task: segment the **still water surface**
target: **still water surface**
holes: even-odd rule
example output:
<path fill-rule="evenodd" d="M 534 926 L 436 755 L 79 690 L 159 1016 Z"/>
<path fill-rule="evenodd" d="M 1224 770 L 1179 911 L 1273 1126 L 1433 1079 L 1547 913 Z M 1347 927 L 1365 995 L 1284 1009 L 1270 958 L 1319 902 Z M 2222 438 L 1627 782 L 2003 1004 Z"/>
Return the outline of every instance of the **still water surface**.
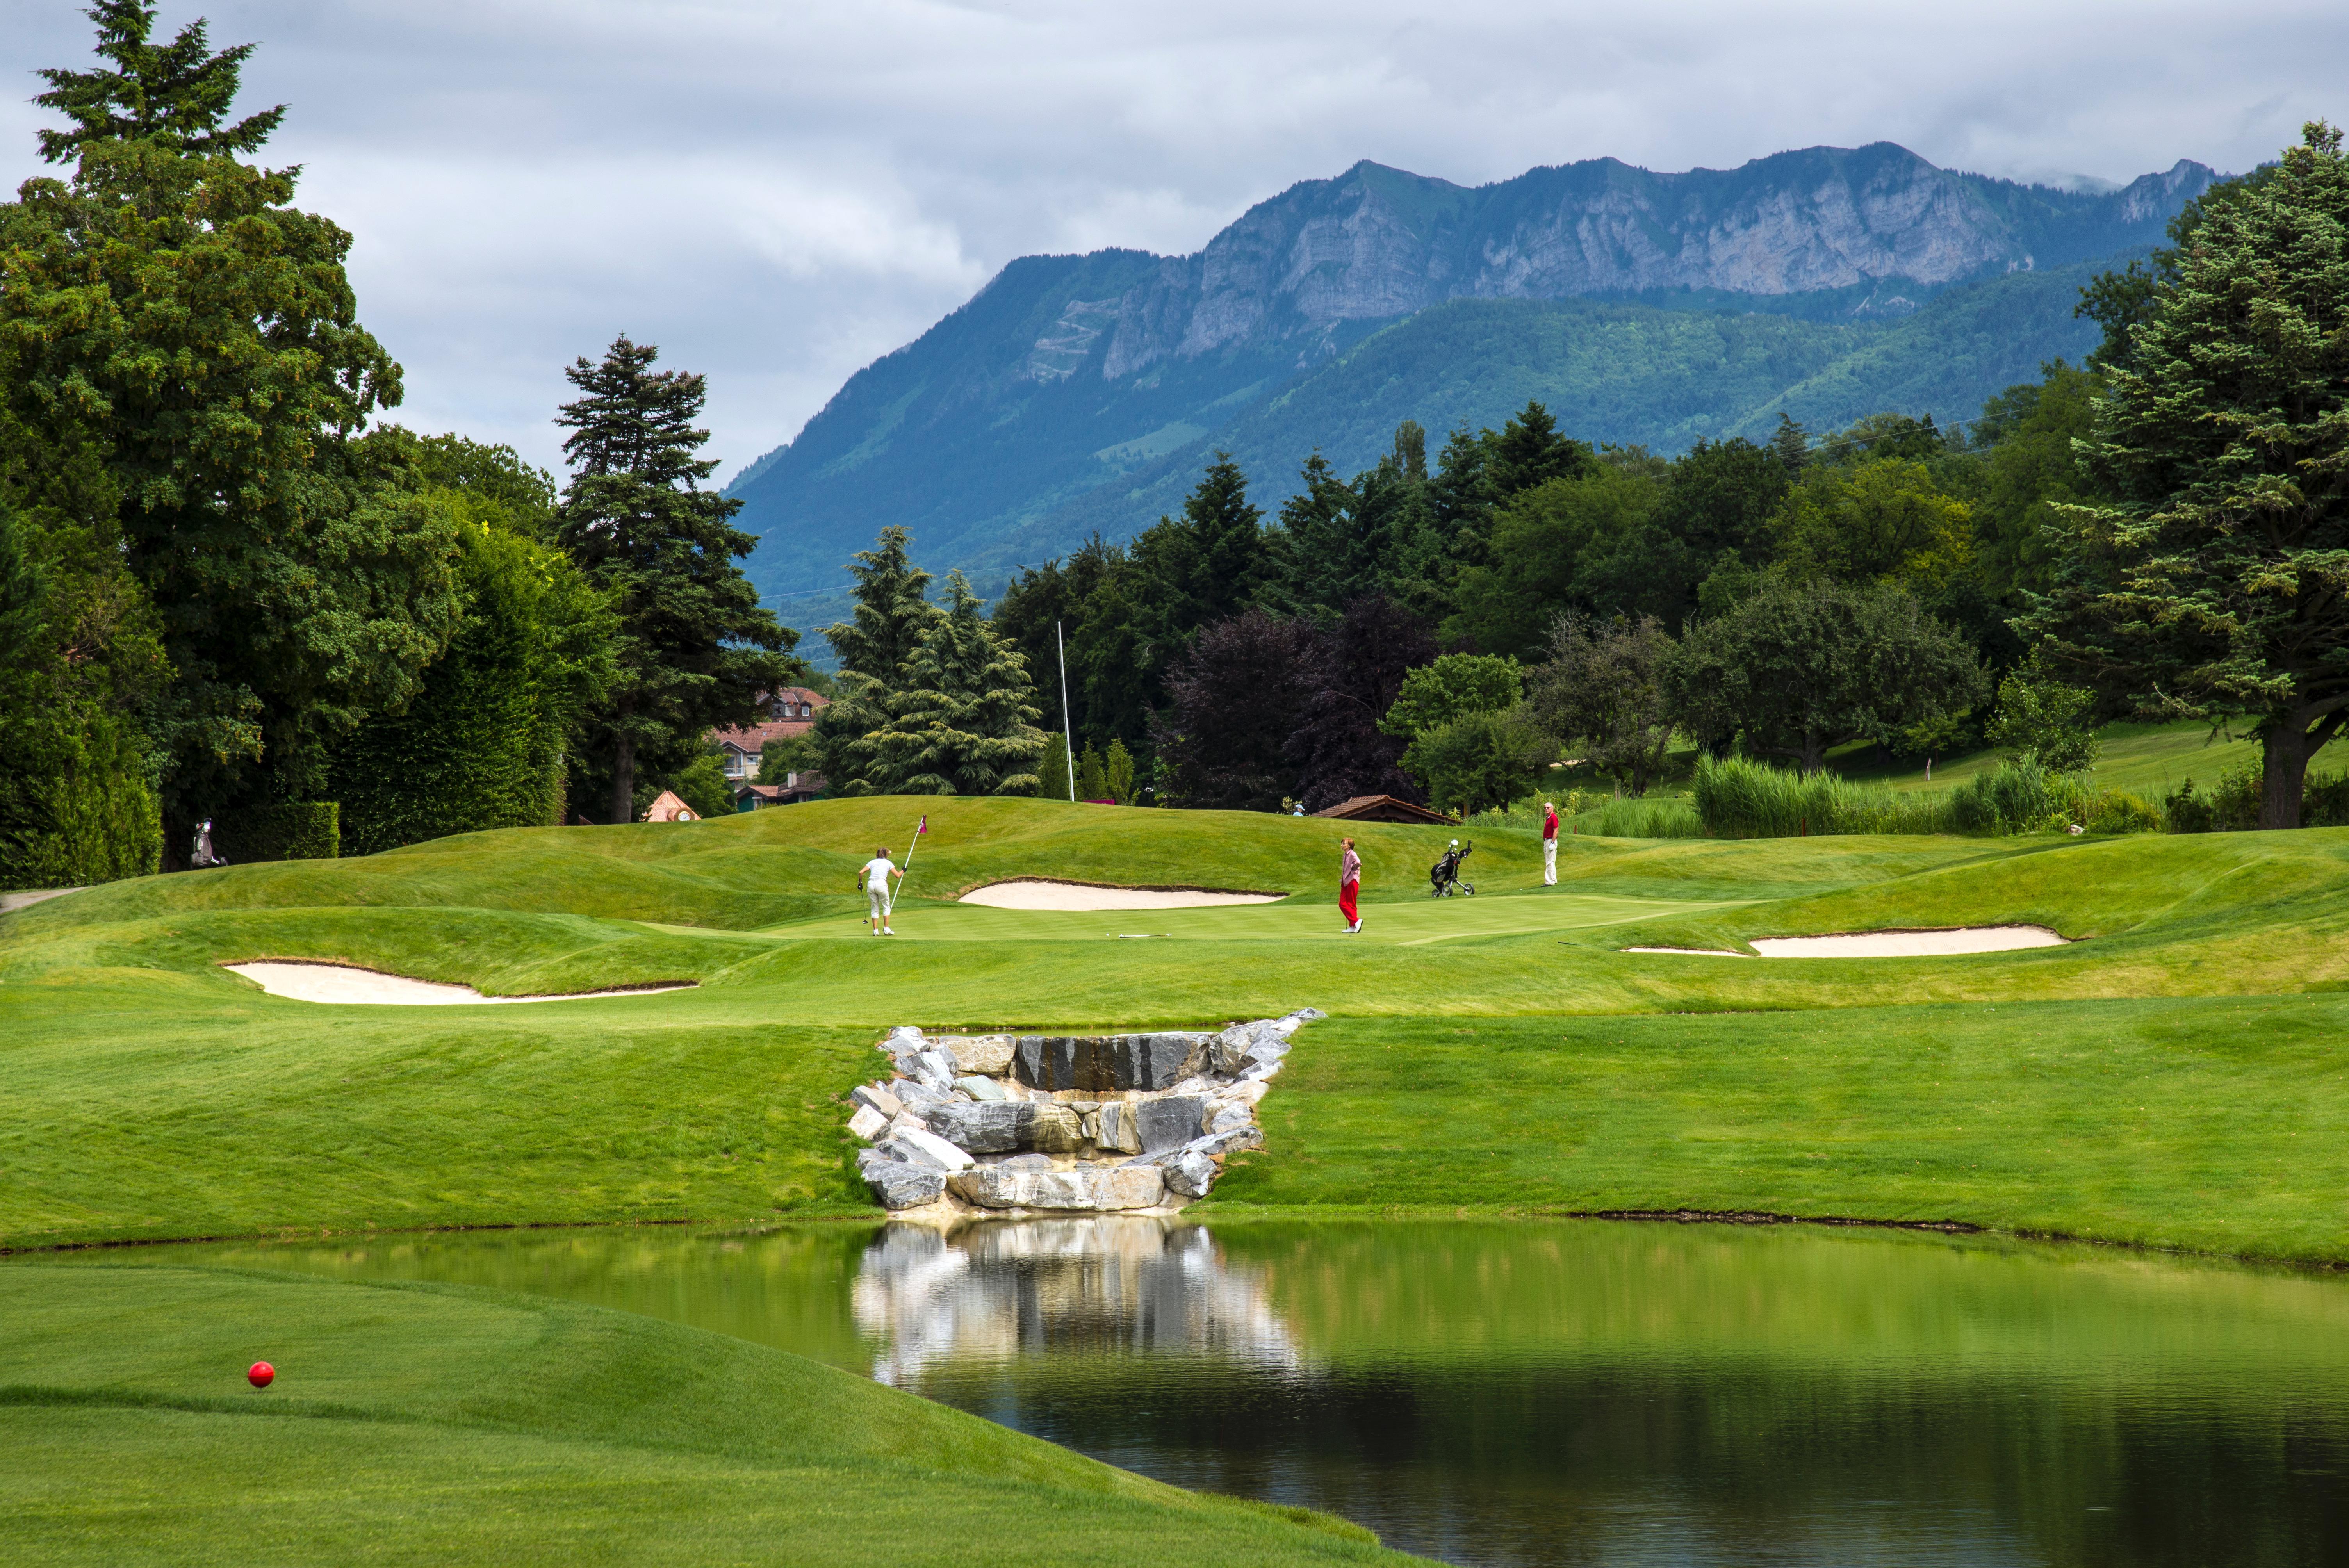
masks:
<path fill-rule="evenodd" d="M 159 1249 L 146 1256 L 473 1284 L 588 1301 L 730 1334 L 828 1361 L 1175 1484 L 1316 1506 L 1368 1524 L 1394 1547 L 1463 1564 L 2313 1564 L 2349 1562 L 2349 1282 L 2113 1253 L 1874 1233 L 1561 1222 L 1190 1225 L 1109 1219 L 973 1225 L 949 1238 L 916 1227 L 807 1227 L 743 1234 L 645 1229 L 392 1238 L 359 1243 Z"/>

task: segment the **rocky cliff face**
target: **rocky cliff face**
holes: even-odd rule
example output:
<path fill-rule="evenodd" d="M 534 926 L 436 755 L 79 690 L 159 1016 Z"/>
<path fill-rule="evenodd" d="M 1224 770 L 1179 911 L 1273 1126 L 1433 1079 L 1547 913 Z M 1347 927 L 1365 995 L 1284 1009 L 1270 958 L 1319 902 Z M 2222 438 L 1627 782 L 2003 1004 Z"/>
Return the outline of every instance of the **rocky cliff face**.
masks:
<path fill-rule="evenodd" d="M 2075 261 L 2158 241 L 2167 218 L 2212 180 L 2210 170 L 2189 161 L 2107 194 L 2064 191 L 1941 170 L 1899 147 L 1882 143 L 1857 150 L 1813 149 L 1757 160 L 1734 170 L 1659 174 L 1607 159 L 1542 170 L 1474 191 L 1364 161 L 1334 180 L 1304 182 L 1252 209 L 1195 255 L 1162 260 L 1151 277 L 1113 299 L 1074 300 L 1036 343 L 1029 372 L 1040 378 L 1088 373 L 1118 381 L 1168 357 L 1188 358 L 1269 339 L 1311 339 L 1335 322 L 1388 320 L 1454 297 L 1549 299 L 1677 291 L 1765 297 L 1849 291 L 1888 283 L 1909 288 L 1869 289 L 1848 305 L 1853 314 L 1899 312 L 1922 294 L 1972 277 Z"/>
<path fill-rule="evenodd" d="M 2074 289 L 2023 289 L 2062 269 L 2160 242 L 2168 220 L 2214 177 L 2194 162 L 2103 192 L 2031 186 L 1939 169 L 1897 145 L 1785 152 L 1731 170 L 1661 174 L 1605 159 L 1540 170 L 1475 190 L 1364 161 L 1334 179 L 1302 182 L 1249 210 L 1195 254 L 1168 258 L 1129 250 L 1019 258 L 923 337 L 857 373 L 791 444 L 750 465 L 730 488 L 747 501 L 740 525 L 766 541 L 748 568 L 764 593 L 825 591 L 884 521 L 913 529 L 926 565 L 993 569 L 1058 554 L 1095 527 L 1121 538 L 1159 513 L 1209 449 L 1241 450 L 1257 483 L 1285 486 L 1306 450 L 1363 462 L 1404 412 L 1436 428 L 1501 420 L 1532 391 L 1575 417 L 1578 434 L 1672 449 L 1783 407 L 1806 419 L 1854 418 L 1847 403 L 1961 417 L 2046 357 L 2080 352 Z M 1856 336 L 1930 325 L 1953 314 L 1949 360 L 1967 374 L 1936 380 L 1868 358 Z M 1344 376 L 1357 348 L 1473 302 L 1493 320 L 1450 324 L 1373 387 Z M 1725 327 L 1745 348 L 1684 342 L 1690 312 L 1804 317 L 1803 331 Z M 1249 429 L 1302 398 L 1319 409 L 1309 428 Z M 2007 291 L 2005 314 L 1950 306 L 1979 290 Z M 1512 341 L 1504 316 L 1541 340 Z"/>

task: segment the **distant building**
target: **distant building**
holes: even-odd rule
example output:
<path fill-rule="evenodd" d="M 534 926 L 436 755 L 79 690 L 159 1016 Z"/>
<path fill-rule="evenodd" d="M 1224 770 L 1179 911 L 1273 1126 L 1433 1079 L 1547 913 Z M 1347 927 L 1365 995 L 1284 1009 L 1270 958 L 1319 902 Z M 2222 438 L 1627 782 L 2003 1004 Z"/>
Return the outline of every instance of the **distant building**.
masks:
<path fill-rule="evenodd" d="M 645 822 L 680 822 L 698 820 L 698 817 L 684 801 L 671 791 L 664 789 L 648 807 L 642 819 Z"/>
<path fill-rule="evenodd" d="M 798 803 L 817 798 L 825 789 L 824 776 L 815 772 L 790 772 L 781 785 L 743 782 L 732 787 L 737 811 L 750 811 L 766 807 Z"/>
<path fill-rule="evenodd" d="M 722 768 L 729 785 L 735 788 L 739 806 L 741 788 L 757 780 L 762 751 L 768 741 L 790 738 L 805 732 L 830 700 L 807 687 L 786 687 L 763 697 L 761 706 L 769 716 L 763 722 L 744 727 L 712 731 L 711 740 L 720 749 Z M 815 779 L 814 787 L 802 790 L 782 786 L 784 792 L 799 799 L 811 798 L 823 787 L 818 775 L 797 775 L 803 779 Z"/>
<path fill-rule="evenodd" d="M 1387 795 L 1371 795 L 1354 798 L 1311 814 L 1319 818 L 1350 820 L 1443 825 L 1451 823 L 1454 820 L 1432 810 Z"/>

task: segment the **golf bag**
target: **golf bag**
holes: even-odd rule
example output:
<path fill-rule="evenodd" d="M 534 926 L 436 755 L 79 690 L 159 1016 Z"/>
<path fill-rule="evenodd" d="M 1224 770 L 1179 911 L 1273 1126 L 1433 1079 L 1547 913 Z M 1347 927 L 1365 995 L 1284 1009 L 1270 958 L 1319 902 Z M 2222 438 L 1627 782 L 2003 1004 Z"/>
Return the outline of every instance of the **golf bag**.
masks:
<path fill-rule="evenodd" d="M 1460 864 L 1473 850 L 1473 840 L 1466 846 L 1454 840 L 1452 846 L 1431 869 L 1431 897 L 1448 897 L 1458 892 L 1469 897 L 1475 894 L 1474 883 L 1464 881 L 1459 874 Z"/>

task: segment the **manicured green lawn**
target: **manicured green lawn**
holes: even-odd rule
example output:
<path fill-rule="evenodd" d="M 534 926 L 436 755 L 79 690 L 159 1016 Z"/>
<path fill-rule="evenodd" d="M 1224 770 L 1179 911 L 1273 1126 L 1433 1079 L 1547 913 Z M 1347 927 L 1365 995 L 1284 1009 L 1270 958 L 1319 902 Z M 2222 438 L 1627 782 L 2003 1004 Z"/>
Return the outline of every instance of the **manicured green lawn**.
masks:
<path fill-rule="evenodd" d="M 905 802 L 831 802 L 704 824 L 492 833 L 357 861 L 244 867 L 96 889 L 0 919 L 0 1244 L 512 1222 L 756 1219 L 870 1211 L 851 1172 L 839 1096 L 881 1065 L 868 1048 L 884 1025 L 1027 1028 L 1219 1023 L 1311 1004 L 1328 1011 L 1271 1102 L 1272 1149 L 1216 1201 L 1597 1208 L 1692 1206 L 1934 1217 L 2220 1248 L 2349 1258 L 2340 1206 L 2281 1193 L 2240 1214 L 2242 1194 L 2199 1179 L 2200 1125 L 2215 1116 L 2249 1140 L 2268 1103 L 2322 1117 L 2349 1088 L 2292 1033 L 2349 981 L 2349 830 L 2117 839 L 1573 841 L 1557 890 L 1540 890 L 1529 836 L 1489 837 L 1477 900 L 1422 897 L 1419 864 L 1445 830 L 1364 830 L 1371 878 L 1363 936 L 1342 936 L 1326 880 L 1338 828 L 1320 821 L 999 801 L 927 801 L 935 830 L 914 862 L 947 891 L 1015 874 L 1297 890 L 1280 904 L 1117 914 L 1008 912 L 910 896 L 895 942 L 865 936 L 850 896 L 824 891 Z M 272 956 L 330 957 L 514 994 L 689 977 L 687 992 L 503 1007 L 331 1007 L 267 996 L 219 962 Z M 2084 1179 L 2054 1140 L 1930 1158 L 1963 1115 L 1903 1044 L 1956 1030 L 1975 1061 L 2042 1076 L 2085 1162 L 2147 1167 L 2127 1181 Z M 1625 954 L 1635 944 L 1735 948 L 1755 934 L 2030 920 L 2084 939 L 2061 949 L 1934 959 L 1768 960 Z M 1490 1022 L 1506 1037 L 1576 1042 L 1461 1090 L 1409 1101 L 1407 1079 L 1455 1059 L 1453 1030 Z M 2043 1047 L 2145 1031 L 2244 1056 L 2229 1070 L 2131 1054 L 2127 1072 L 2057 1070 Z M 1621 1018 L 1644 1048 L 1604 1066 L 1585 1060 L 1591 1018 Z M 1834 1143 L 1876 1150 L 1827 1185 L 1792 1181 Z M 2119 1152 L 2110 1139 L 2158 1101 L 2182 1112 Z M 1494 1181 L 1490 1148 L 1510 1148 L 1521 1180 Z M 1549 1121 L 1561 1095 L 1576 1101 L 1572 1129 Z M 2237 1017 L 2209 999 L 2258 1000 Z"/>
<path fill-rule="evenodd" d="M 1336 823 L 992 800 L 823 802 L 709 823 L 478 834 L 358 861 L 247 866 L 93 889 L 0 918 L 0 1246 L 460 1225 L 866 1215 L 839 1097 L 883 1065 L 870 1047 L 883 1026 L 1043 1028 L 1194 1025 L 1321 1006 L 1263 1109 L 1269 1147 L 1239 1161 L 1208 1206 L 1229 1216 L 1706 1209 L 1937 1221 L 2270 1257 L 2349 1263 L 2349 830 L 2119 839 L 1569 841 L 1547 891 L 1530 831 L 1477 832 L 1475 901 L 1423 896 L 1444 828 L 1356 828 L 1370 869 L 1363 936 L 1342 936 L 1334 907 Z M 950 1465 L 853 1447 L 851 1428 L 963 1418 L 784 1359 L 736 1366 L 750 1347 L 611 1315 L 558 1321 L 541 1302 L 17 1260 L 0 1266 L 10 1514 L 27 1562 L 94 1540 L 158 1560 L 284 1556 L 678 1561 L 1001 1558 L 1095 1563 L 1144 1538 L 1207 1561 L 1288 1561 L 1359 1546 L 1101 1471 L 1020 1470 L 1067 1457 L 996 1432 Z M 515 1006 L 330 1007 L 268 996 L 220 964 L 264 957 L 330 958 L 514 995 L 686 979 L 691 991 Z M 1743 948 L 1761 935 L 2020 921 L 2083 939 L 2058 949 L 1932 959 L 1795 960 L 1626 954 L 1631 944 Z M 1107 915 L 997 911 L 951 902 L 971 885 L 1016 876 L 1285 892 L 1279 904 Z M 895 941 L 864 934 L 854 867 L 929 814 Z M 753 1392 L 663 1403 L 647 1388 L 706 1365 Z M 250 1398 L 225 1377 L 259 1354 L 289 1367 L 281 1390 Z M 605 1376 L 578 1335 L 669 1370 Z"/>
<path fill-rule="evenodd" d="M 787 1353 L 640 1316 L 530 1296 L 443 1286 L 365 1284 L 222 1269 L 16 1262 L 0 1269 L 0 1503 L 10 1563 L 989 1563 L 1101 1564 L 1148 1551 L 1198 1562 L 1276 1564 L 1393 1561 L 1355 1527 L 1179 1491 Z M 268 1390 L 249 1388 L 243 1369 L 265 1357 L 279 1372 Z"/>

